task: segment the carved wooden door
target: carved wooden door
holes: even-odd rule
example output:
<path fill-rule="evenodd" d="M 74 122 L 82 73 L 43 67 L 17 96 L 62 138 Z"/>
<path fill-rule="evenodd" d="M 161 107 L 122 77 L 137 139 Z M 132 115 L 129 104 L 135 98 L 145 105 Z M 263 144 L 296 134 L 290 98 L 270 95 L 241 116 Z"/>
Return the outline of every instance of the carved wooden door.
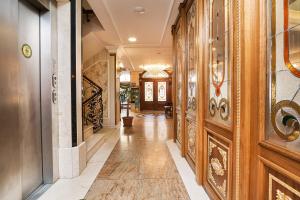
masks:
<path fill-rule="evenodd" d="M 232 199 L 232 179 L 233 175 L 232 171 L 233 133 L 233 121 L 232 90 L 232 74 L 233 68 L 232 55 L 232 35 L 233 31 L 230 11 L 232 11 L 231 0 L 206 0 L 204 5 L 206 18 L 207 42 L 206 60 L 205 64 L 206 72 L 206 103 L 205 105 L 206 109 L 204 128 L 204 166 L 203 183 L 206 190 L 212 199 L 218 199 L 227 200 Z"/>
<path fill-rule="evenodd" d="M 184 83 L 184 51 L 185 45 L 184 34 L 184 30 L 182 21 L 183 17 L 180 17 L 177 22 L 174 28 L 173 33 L 174 38 L 175 58 L 175 95 L 176 93 L 175 100 L 175 130 L 176 132 L 175 137 L 175 141 L 178 145 L 181 151 L 182 155 L 184 155 L 184 142 L 185 144 L 184 137 L 184 120 L 185 112 L 184 114 L 185 108 L 185 100 L 183 97 L 185 96 Z"/>
<path fill-rule="evenodd" d="M 250 190 L 251 199 L 288 200 L 300 200 L 300 92 L 300 0 L 270 0 L 261 2 L 263 20 L 267 26 L 259 26 L 265 34 L 260 46 L 267 46 L 261 50 L 261 55 L 266 55 L 262 62 L 262 66 L 259 71 L 261 75 L 259 84 L 260 86 L 259 94 L 262 101 L 257 103 L 259 110 L 257 115 L 253 116 L 253 120 L 257 120 L 256 131 L 251 132 L 255 146 L 251 149 L 252 155 L 252 159 L 253 173 L 251 177 L 251 185 L 257 186 Z"/>
<path fill-rule="evenodd" d="M 186 86 L 185 84 L 187 95 L 186 103 L 185 124 L 185 148 L 186 158 L 191 167 L 195 170 L 196 154 L 196 145 L 197 123 L 197 83 L 196 48 L 196 14 L 197 6 L 196 1 L 188 1 L 191 5 L 187 5 L 186 20 L 186 56 L 187 54 L 186 61 Z"/>

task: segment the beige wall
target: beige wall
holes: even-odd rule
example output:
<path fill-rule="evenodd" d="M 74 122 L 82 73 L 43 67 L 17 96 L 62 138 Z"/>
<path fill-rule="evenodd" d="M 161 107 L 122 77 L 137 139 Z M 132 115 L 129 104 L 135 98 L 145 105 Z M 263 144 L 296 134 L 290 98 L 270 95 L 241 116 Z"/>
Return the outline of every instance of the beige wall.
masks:
<path fill-rule="evenodd" d="M 135 83 L 137 87 L 138 85 L 139 87 L 139 72 L 135 71 L 132 71 L 131 74 L 131 83 Z"/>
<path fill-rule="evenodd" d="M 103 105 L 103 123 L 105 127 L 115 127 L 115 120 L 116 116 L 115 112 L 116 106 L 116 78 L 115 80 L 116 74 L 116 69 L 115 57 L 110 55 L 108 50 L 105 49 L 93 56 L 84 63 L 83 68 L 83 74 L 93 81 L 103 89 L 102 95 Z"/>
<path fill-rule="evenodd" d="M 82 39 L 82 55 L 83 63 L 87 62 L 91 58 L 104 50 L 105 50 L 104 45 L 97 37 L 94 32 L 90 32 L 89 34 L 85 35 Z M 83 27 L 84 29 L 84 26 Z"/>
<path fill-rule="evenodd" d="M 94 82 L 103 89 L 102 95 L 103 105 L 103 116 L 104 118 L 108 118 L 108 67 L 109 67 L 108 63 L 108 59 L 109 53 L 105 50 L 102 51 L 91 58 L 87 60 L 84 64 L 84 69 L 83 74 L 93 81 Z"/>

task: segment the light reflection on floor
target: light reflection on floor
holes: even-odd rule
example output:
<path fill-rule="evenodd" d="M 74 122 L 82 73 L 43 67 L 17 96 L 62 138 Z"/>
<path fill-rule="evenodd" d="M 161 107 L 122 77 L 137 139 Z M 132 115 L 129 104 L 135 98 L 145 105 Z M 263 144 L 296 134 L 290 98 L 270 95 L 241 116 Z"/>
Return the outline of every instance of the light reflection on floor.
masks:
<path fill-rule="evenodd" d="M 139 200 L 144 199 L 162 200 L 185 199 L 189 199 L 188 195 L 166 145 L 166 141 L 169 139 L 172 132 L 172 119 L 166 119 L 162 113 L 148 113 L 134 114 L 133 128 L 121 128 L 121 133 L 120 140 L 94 182 L 85 199 L 109 199 L 118 200 L 135 199 Z"/>

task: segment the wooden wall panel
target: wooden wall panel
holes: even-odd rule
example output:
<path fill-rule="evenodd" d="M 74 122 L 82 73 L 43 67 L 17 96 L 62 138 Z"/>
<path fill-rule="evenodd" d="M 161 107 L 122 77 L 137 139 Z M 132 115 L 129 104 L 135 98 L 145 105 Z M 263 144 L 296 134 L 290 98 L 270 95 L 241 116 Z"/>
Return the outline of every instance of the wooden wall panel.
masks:
<path fill-rule="evenodd" d="M 230 199 L 232 187 L 231 182 L 231 143 L 230 141 L 219 136 L 215 133 L 211 131 L 207 130 L 207 144 L 206 142 L 207 150 L 207 156 L 205 160 L 206 171 L 205 175 L 208 185 L 207 183 L 206 187 L 211 187 L 217 194 L 218 198 L 223 199 Z"/>
<path fill-rule="evenodd" d="M 187 104 L 185 113 L 185 137 L 186 145 L 185 143 L 186 155 L 189 163 L 193 169 L 195 169 L 196 153 L 196 140 L 197 118 L 197 109 L 198 105 L 197 94 L 198 87 L 197 82 L 197 68 L 196 41 L 197 27 L 196 23 L 197 13 L 197 1 L 187 1 L 185 13 L 186 17 L 186 68 L 186 85 L 187 97 L 186 95 L 187 100 L 186 104 Z"/>
<path fill-rule="evenodd" d="M 195 120 L 188 118 L 186 118 L 186 122 L 187 136 L 187 156 L 195 163 L 191 165 L 193 166 L 191 167 L 195 167 L 193 165 L 195 164 L 196 156 L 196 139 L 197 129 Z"/>
<path fill-rule="evenodd" d="M 184 124 L 183 119 L 185 107 L 184 103 L 185 101 L 184 96 L 185 92 L 184 87 L 184 48 L 185 44 L 184 37 L 184 27 L 182 23 L 182 19 L 180 16 L 177 20 L 177 24 L 173 26 L 173 31 L 172 31 L 174 39 L 174 43 L 173 45 L 175 57 L 174 59 L 175 73 L 174 71 L 175 76 L 174 80 L 175 84 L 174 97 L 174 106 L 175 110 L 174 117 L 175 124 L 174 125 L 174 130 L 176 130 L 176 134 L 175 141 L 179 143 L 180 149 L 184 148 L 183 134 L 184 128 Z"/>
<path fill-rule="evenodd" d="M 299 142 L 298 138 L 297 127 L 292 125 L 299 124 L 299 113 L 294 111 L 300 109 L 299 104 L 299 96 L 295 92 L 299 86 L 296 86 L 300 81 L 294 73 L 286 59 L 286 54 L 289 50 L 289 40 L 284 40 L 285 36 L 292 31 L 296 39 L 297 35 L 288 24 L 290 15 L 287 13 L 297 11 L 297 7 L 290 5 L 300 1 L 273 1 L 270 0 L 262 2 L 253 2 L 254 6 L 259 7 L 257 19 L 252 13 L 247 14 L 254 19 L 253 26 L 257 32 L 261 33 L 255 35 L 254 41 L 256 41 L 255 45 L 249 46 L 252 50 L 256 63 L 259 67 L 251 69 L 253 76 L 252 80 L 259 89 L 256 90 L 252 88 L 252 95 L 258 96 L 258 101 L 252 102 L 252 107 L 258 107 L 258 113 L 251 113 L 250 118 L 253 122 L 252 129 L 250 132 L 253 144 L 250 149 L 251 155 L 251 166 L 253 166 L 253 170 L 250 177 L 250 184 L 257 184 L 261 186 L 249 191 L 250 198 L 281 199 L 300 199 L 296 192 L 299 191 L 300 176 L 299 172 L 300 168 L 300 156 L 297 143 Z M 294 26 L 300 23 L 300 17 L 295 22 Z M 285 122 L 290 118 L 290 126 Z M 252 178 L 254 175 L 260 177 L 259 179 Z M 293 45 L 298 45 L 295 38 Z M 289 83 L 294 86 L 288 87 Z M 294 49 L 290 52 L 297 52 Z M 254 50 L 259 48 L 259 52 Z M 249 88 L 254 87 L 249 85 Z"/>
<path fill-rule="evenodd" d="M 189 78 L 191 74 L 189 70 L 191 59 L 189 53 L 191 44 L 189 38 L 187 14 L 192 1 L 186 1 L 182 4 L 180 15 L 186 23 L 182 23 L 185 30 L 185 64 L 184 74 L 186 105 L 185 113 L 181 116 L 185 129 L 183 133 L 184 148 L 182 151 L 189 163 L 193 162 L 198 182 L 203 185 L 209 196 L 213 199 L 299 199 L 300 181 L 300 135 L 300 109 L 299 105 L 300 93 L 299 87 L 300 79 L 299 67 L 296 63 L 300 58 L 300 17 L 294 13 L 299 13 L 300 0 L 261 1 L 257 0 L 195 0 L 197 6 L 196 27 L 195 60 L 197 79 L 195 106 L 189 92 Z M 196 119 L 193 127 L 192 119 Z M 195 110 L 191 112 L 194 105 Z"/>
<path fill-rule="evenodd" d="M 204 150 L 204 164 L 205 168 L 204 175 L 204 187 L 208 194 L 213 199 L 220 199 L 225 200 L 234 198 L 233 190 L 235 185 L 233 181 L 234 171 L 236 167 L 233 160 L 236 157 L 232 154 L 235 152 L 235 129 L 233 121 L 236 113 L 236 105 L 233 104 L 234 100 L 234 95 L 233 84 L 235 80 L 233 74 L 236 67 L 233 62 L 233 20 L 235 20 L 233 14 L 233 0 L 204 0 L 204 21 L 205 41 L 203 45 L 205 49 L 204 54 L 204 60 L 203 67 L 206 75 L 205 84 L 206 85 L 204 99 L 205 97 L 205 122 L 204 126 L 207 131 L 204 132 L 206 152 Z"/>
<path fill-rule="evenodd" d="M 300 200 L 300 185 L 292 180 L 284 176 L 273 170 L 269 169 L 266 171 L 268 172 L 267 179 L 267 185 L 268 191 L 266 194 L 266 199 L 287 200 Z"/>

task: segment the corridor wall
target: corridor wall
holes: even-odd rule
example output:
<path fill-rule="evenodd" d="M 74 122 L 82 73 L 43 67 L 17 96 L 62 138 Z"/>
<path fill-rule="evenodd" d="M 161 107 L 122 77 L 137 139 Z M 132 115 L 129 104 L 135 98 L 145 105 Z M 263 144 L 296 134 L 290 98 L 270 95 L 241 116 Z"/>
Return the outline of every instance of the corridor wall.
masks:
<path fill-rule="evenodd" d="M 300 21 L 299 0 L 291 1 L 285 0 L 281 1 L 219 0 L 185 0 L 180 6 L 180 12 L 172 30 L 173 38 L 175 95 L 174 124 L 175 135 L 174 140 L 195 173 L 195 177 L 199 184 L 203 186 L 212 199 L 300 199 L 300 157 L 299 150 L 300 116 L 299 68 L 297 64 L 300 57 L 300 32 L 298 28 Z M 195 4 L 195 42 L 192 42 L 191 21 L 189 17 L 190 7 Z M 193 116 L 190 112 L 194 105 L 189 102 L 195 102 Z M 191 116 L 195 123 L 191 129 Z M 196 67 L 194 71 L 190 70 L 192 66 Z"/>
<path fill-rule="evenodd" d="M 174 136 L 174 140 L 178 145 L 181 151 L 181 155 L 186 158 L 189 164 L 195 173 L 198 181 L 200 182 L 202 178 L 202 172 L 200 171 L 198 166 L 202 166 L 202 149 L 200 148 L 202 139 L 198 138 L 203 136 L 199 134 L 200 126 L 202 126 L 202 118 L 201 116 L 202 102 L 199 91 L 202 91 L 200 81 L 202 75 L 199 67 L 199 61 L 200 57 L 198 45 L 199 41 L 199 8 L 201 5 L 199 1 L 189 0 L 182 3 L 179 8 L 180 13 L 172 29 L 173 39 L 173 45 L 174 65 L 175 67 L 173 80 L 175 84 L 174 94 L 174 128 L 175 132 Z"/>
<path fill-rule="evenodd" d="M 116 83 L 116 65 L 115 56 L 110 54 L 108 50 L 105 49 L 93 56 L 89 59 L 83 64 L 83 69 L 82 73 L 86 76 L 93 81 L 103 89 L 102 95 L 103 101 L 103 121 L 104 119 L 103 125 L 106 127 L 115 127 L 116 125 L 115 119 L 116 117 L 115 111 L 116 107 L 116 101 L 115 97 L 116 93 L 115 87 Z"/>

